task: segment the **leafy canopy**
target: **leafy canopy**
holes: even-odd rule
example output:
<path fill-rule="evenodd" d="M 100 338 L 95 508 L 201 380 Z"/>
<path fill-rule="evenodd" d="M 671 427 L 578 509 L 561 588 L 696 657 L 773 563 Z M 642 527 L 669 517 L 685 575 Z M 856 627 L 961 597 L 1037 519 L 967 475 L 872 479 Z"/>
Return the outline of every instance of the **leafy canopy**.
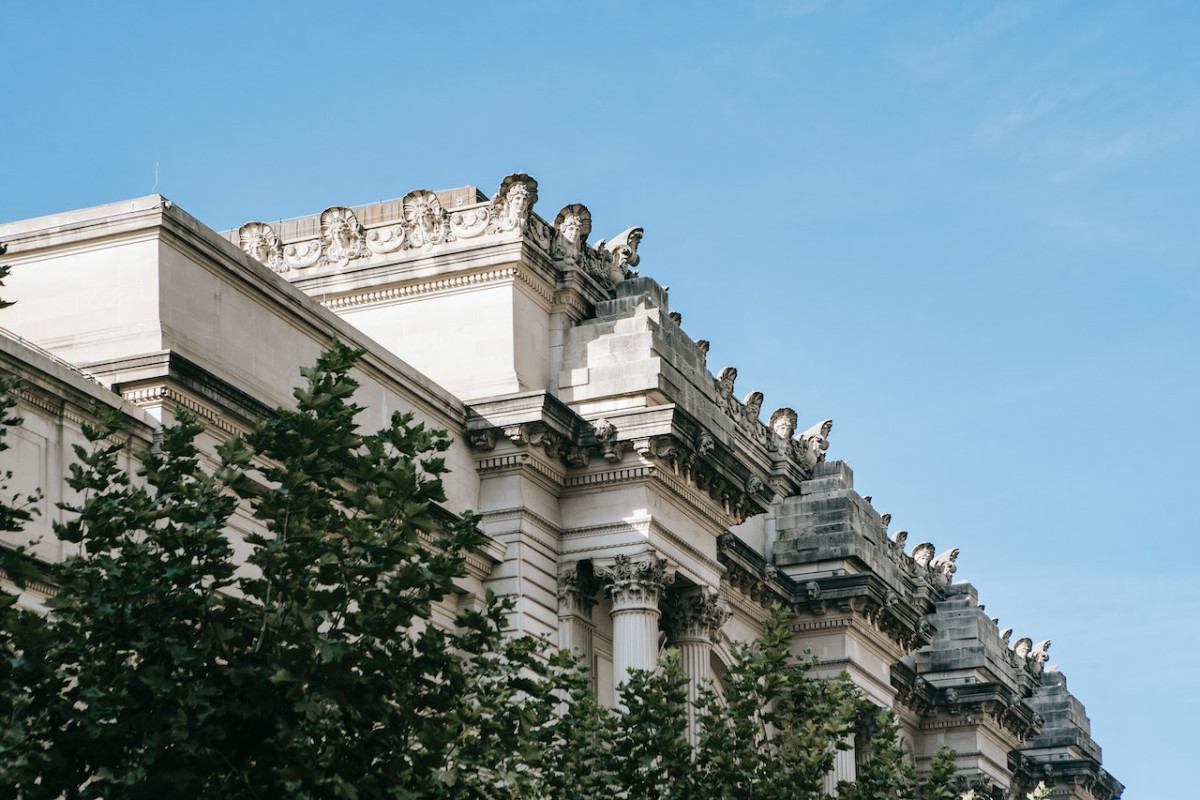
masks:
<path fill-rule="evenodd" d="M 48 617 L 18 610 L 7 597 L 0 606 L 0 795 L 24 797 L 429 798 L 819 798 L 837 750 L 871 719 L 874 731 L 858 784 L 838 786 L 839 797 L 942 798 L 948 770 L 919 782 L 896 745 L 896 722 L 861 699 L 846 679 L 819 679 L 792 658 L 786 612 L 776 608 L 757 643 L 737 645 L 721 691 L 706 685 L 698 702 L 699 735 L 694 749 L 686 737 L 687 678 L 673 654 L 654 672 L 637 672 L 621 690 L 625 711 L 601 707 L 573 658 L 536 639 L 503 635 L 511 603 L 491 596 L 456 611 L 452 628 L 434 622 L 435 609 L 459 605 L 455 581 L 466 576 L 465 556 L 484 541 L 472 517 L 443 512 L 446 437 L 398 413 L 376 434 L 359 431 L 351 370 L 361 352 L 335 342 L 304 375 L 294 408 L 281 408 L 215 448 L 219 463 L 212 467 L 199 442 L 205 427 L 184 409 L 160 434 L 133 477 L 124 470 L 120 412 L 98 408 L 70 469 L 70 515 L 54 532 L 80 552 L 48 570 L 58 590 Z M 11 503 L 0 509 L 0 526 L 16 531 L 29 515 Z M 0 396 L 0 421 L 13 425 L 13 386 Z"/>

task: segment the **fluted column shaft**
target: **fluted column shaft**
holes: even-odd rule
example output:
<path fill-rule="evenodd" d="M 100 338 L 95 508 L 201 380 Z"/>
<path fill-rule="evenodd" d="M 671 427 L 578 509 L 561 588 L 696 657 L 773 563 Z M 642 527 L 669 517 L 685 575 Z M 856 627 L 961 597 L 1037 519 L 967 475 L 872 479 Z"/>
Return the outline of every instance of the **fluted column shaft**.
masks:
<path fill-rule="evenodd" d="M 678 650 L 681 668 L 689 679 L 687 700 L 688 736 L 690 742 L 695 745 L 699 734 L 695 704 L 699 697 L 702 686 L 712 681 L 711 656 L 713 645 L 723 624 L 729 616 L 729 610 L 718 598 L 715 592 L 705 591 L 673 597 L 668 604 L 667 626 L 670 644 Z"/>
<path fill-rule="evenodd" d="M 592 620 L 592 613 L 600 583 L 594 575 L 590 562 L 574 562 L 562 568 L 558 578 L 559 626 L 559 644 L 562 649 L 571 651 L 578 655 L 582 664 L 588 668 L 594 688 L 595 684 L 593 645 L 594 626 Z"/>
<path fill-rule="evenodd" d="M 668 571 L 666 561 L 653 555 L 645 556 L 636 559 L 623 555 L 617 557 L 613 565 L 597 569 L 597 575 L 606 581 L 606 589 L 612 601 L 614 688 L 614 703 L 620 706 L 619 686 L 628 680 L 631 669 L 651 670 L 656 667 L 658 656 L 658 621 L 660 616 L 659 603 L 666 586 L 674 577 Z"/>

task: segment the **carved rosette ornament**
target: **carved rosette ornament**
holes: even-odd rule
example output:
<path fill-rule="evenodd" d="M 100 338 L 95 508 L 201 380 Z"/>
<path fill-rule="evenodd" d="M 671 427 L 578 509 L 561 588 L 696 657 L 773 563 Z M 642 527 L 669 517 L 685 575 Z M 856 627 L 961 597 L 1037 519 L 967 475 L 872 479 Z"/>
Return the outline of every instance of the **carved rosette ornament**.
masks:
<path fill-rule="evenodd" d="M 674 581 L 674 574 L 670 569 L 667 561 L 654 555 L 646 555 L 635 558 L 623 554 L 616 557 L 613 564 L 596 569 L 596 575 L 605 581 L 605 591 L 611 596 L 614 613 L 626 608 L 657 608 L 660 600 L 668 585 Z"/>
<path fill-rule="evenodd" d="M 685 641 L 706 641 L 716 643 L 719 639 L 720 630 L 731 615 L 731 610 L 727 604 L 721 601 L 717 593 L 710 591 L 705 591 L 698 594 L 686 595 L 675 595 L 670 598 L 665 610 L 664 622 L 671 639 L 676 642 Z"/>
<path fill-rule="evenodd" d="M 261 222 L 249 222 L 239 228 L 239 245 L 242 250 L 253 258 L 277 272 L 286 272 L 288 268 L 283 259 L 283 251 L 274 229 L 268 224 Z"/>
<path fill-rule="evenodd" d="M 427 250 L 435 245 L 454 240 L 446 214 L 435 194 L 429 190 L 419 189 L 408 193 L 402 200 L 402 209 L 406 233 L 407 248 L 419 247 Z"/>
<path fill-rule="evenodd" d="M 575 266 L 584 266 L 586 241 L 591 232 L 592 224 L 590 213 L 586 206 L 577 203 L 568 205 L 561 210 L 555 219 L 553 239 L 551 245 L 551 256 L 556 261 Z"/>
<path fill-rule="evenodd" d="M 516 173 L 505 177 L 492 201 L 490 212 L 491 221 L 487 229 L 489 233 L 512 231 L 524 231 L 528 224 L 531 212 L 538 199 L 538 182 L 525 173 Z"/>
<path fill-rule="evenodd" d="M 332 207 L 323 211 L 320 217 L 320 233 L 326 262 L 339 266 L 346 266 L 350 260 L 363 256 L 366 250 L 364 230 L 351 210 L 344 207 Z"/>

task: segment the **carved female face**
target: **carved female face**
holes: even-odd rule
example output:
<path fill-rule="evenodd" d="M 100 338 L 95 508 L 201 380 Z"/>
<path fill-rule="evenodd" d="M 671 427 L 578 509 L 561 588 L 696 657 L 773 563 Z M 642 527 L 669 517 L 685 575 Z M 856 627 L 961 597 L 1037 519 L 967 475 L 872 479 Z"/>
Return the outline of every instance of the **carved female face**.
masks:
<path fill-rule="evenodd" d="M 569 214 L 563 220 L 560 231 L 561 236 L 567 241 L 573 244 L 578 244 L 582 227 L 582 222 L 578 216 L 574 214 Z"/>
<path fill-rule="evenodd" d="M 350 233 L 350 227 L 348 223 L 345 219 L 337 219 L 330 226 L 329 233 L 331 240 L 342 246 L 349 244 L 351 238 Z"/>
<path fill-rule="evenodd" d="M 510 214 L 514 216 L 521 216 L 527 208 L 529 196 L 527 188 L 522 184 L 515 184 L 509 191 L 507 197 Z"/>
<path fill-rule="evenodd" d="M 266 238 L 259 232 L 255 231 L 247 236 L 243 249 L 253 258 L 261 262 L 265 261 L 267 257 L 267 247 Z"/>
<path fill-rule="evenodd" d="M 773 425 L 773 430 L 777 436 L 783 439 L 790 439 L 795 433 L 796 424 L 788 415 L 780 415 L 775 421 Z"/>

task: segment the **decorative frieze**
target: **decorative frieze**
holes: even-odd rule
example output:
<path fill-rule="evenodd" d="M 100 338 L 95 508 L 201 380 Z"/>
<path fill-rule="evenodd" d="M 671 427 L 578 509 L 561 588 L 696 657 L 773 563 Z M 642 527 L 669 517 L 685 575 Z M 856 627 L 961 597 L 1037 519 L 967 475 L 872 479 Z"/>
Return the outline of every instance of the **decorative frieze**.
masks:
<path fill-rule="evenodd" d="M 237 241 L 243 251 L 279 273 L 325 265 L 344 267 L 355 260 L 407 250 L 427 251 L 444 244 L 486 236 L 522 235 L 528 230 L 542 249 L 550 249 L 551 239 L 549 228 L 542 221 L 541 228 L 534 230 L 532 210 L 537 198 L 537 182 L 522 172 L 505 177 L 492 201 L 448 212 L 433 191 L 420 189 L 407 193 L 400 203 L 401 217 L 365 228 L 351 209 L 339 206 L 329 207 L 319 216 L 319 231 L 316 237 L 282 244 L 277 230 L 265 222 L 248 222 L 238 230 Z M 614 251 L 604 250 L 604 257 L 611 262 L 619 249 L 623 262 L 636 264 L 640 229 L 631 229 L 619 245 L 614 239 Z"/>

